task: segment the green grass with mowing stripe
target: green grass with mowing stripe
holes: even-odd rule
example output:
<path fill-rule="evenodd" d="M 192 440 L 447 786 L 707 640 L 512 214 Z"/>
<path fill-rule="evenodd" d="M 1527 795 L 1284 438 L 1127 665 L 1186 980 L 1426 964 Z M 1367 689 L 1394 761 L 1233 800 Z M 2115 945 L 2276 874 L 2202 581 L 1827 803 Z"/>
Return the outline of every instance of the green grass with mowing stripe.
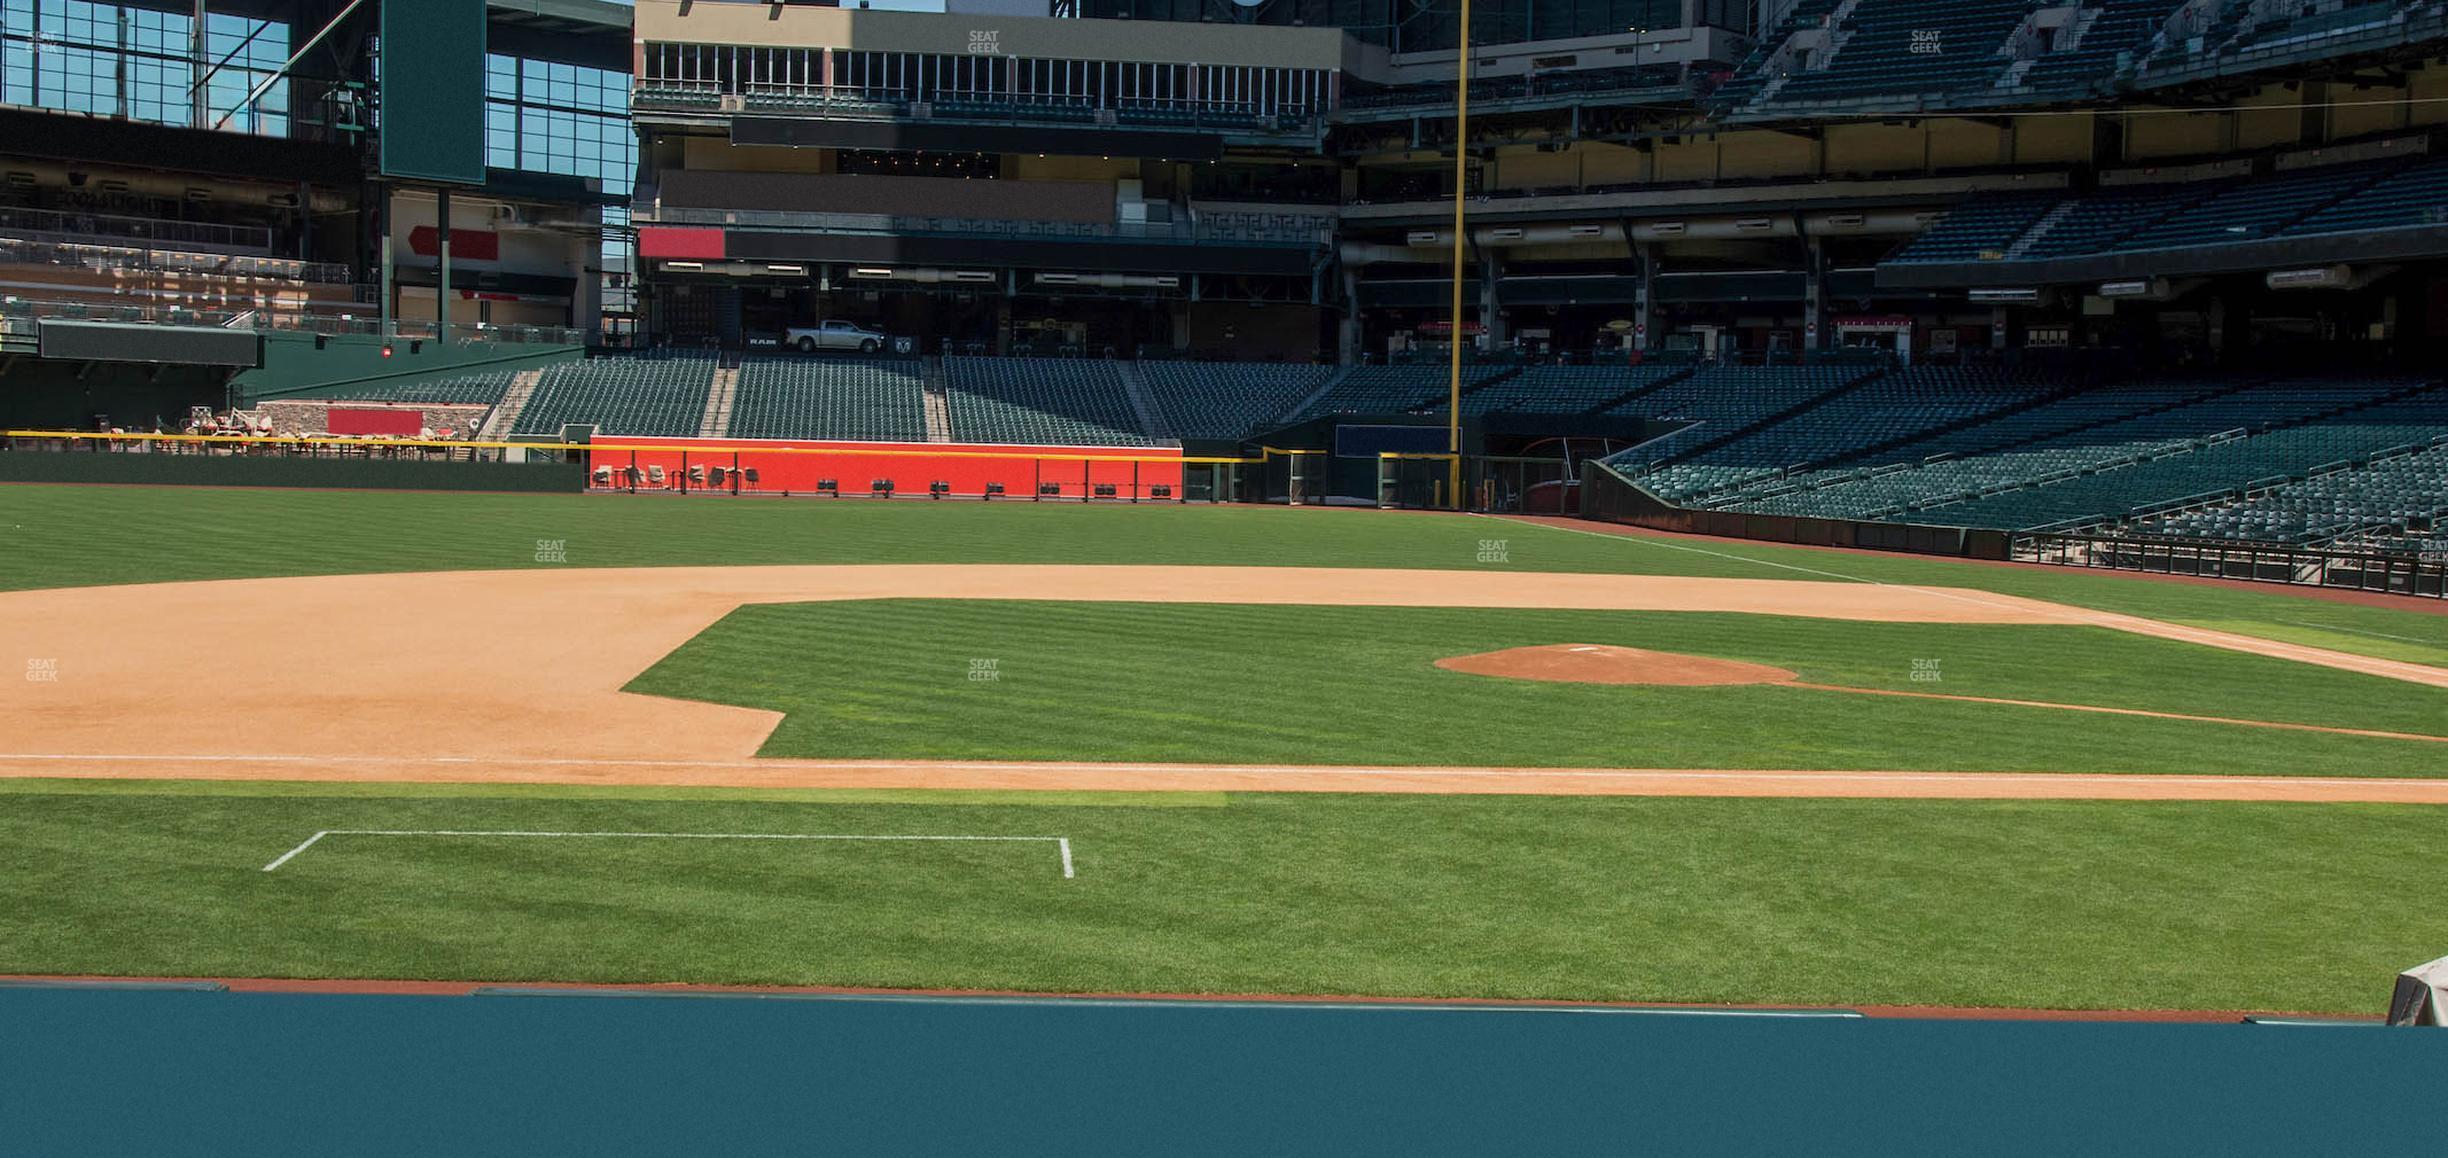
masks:
<path fill-rule="evenodd" d="M 2448 662 L 2448 617 L 2411 599 L 2404 610 L 2350 605 L 2242 586 L 2181 584 L 2057 568 L 1987 566 L 1921 557 L 1843 554 L 1738 542 L 1635 539 L 1463 516 L 1281 508 L 710 499 L 20 485 L 0 487 L 0 589 L 215 578 L 536 567 L 537 539 L 564 539 L 572 566 L 889 562 L 1263 565 L 1525 570 L 1802 579 L 1845 577 L 1895 583 L 1963 586 L 2169 620 L 2219 622 L 2230 630 L 2287 639 L 2317 630 L 2325 647 L 2424 662 Z M 1480 539 L 1506 539 L 1508 564 L 1479 564 Z"/>
<path fill-rule="evenodd" d="M 744 606 L 634 680 L 628 690 L 787 712 L 763 754 L 800 757 L 1860 769 L 2410 776 L 2448 774 L 2448 744 L 1763 686 L 1691 688 L 1582 685 L 1495 679 L 1435 669 L 1435 658 L 1557 642 L 1614 644 L 1772 664 L 1819 683 L 2448 735 L 2448 695 L 2420 685 L 2089 627 L 1844 622 L 1755 615 L 1472 609 L 905 600 Z M 1936 661 L 1937 683 L 1915 681 L 1915 660 Z"/>
<path fill-rule="evenodd" d="M 0 814 L 0 972 L 967 987 L 1067 991 L 1350 993 L 1530 998 L 2142 1008 L 2259 1008 L 2370 1013 L 2385 1000 L 2390 974 L 2448 943 L 2448 914 L 2407 900 L 2448 892 L 2448 810 L 2404 806 L 1235 795 L 1227 808 L 919 806 L 684 800 L 246 796 L 14 791 Z M 313 832 L 332 828 L 1060 835 L 1073 840 L 1080 876 L 1065 882 L 1045 846 L 333 837 L 271 874 L 260 867 Z"/>

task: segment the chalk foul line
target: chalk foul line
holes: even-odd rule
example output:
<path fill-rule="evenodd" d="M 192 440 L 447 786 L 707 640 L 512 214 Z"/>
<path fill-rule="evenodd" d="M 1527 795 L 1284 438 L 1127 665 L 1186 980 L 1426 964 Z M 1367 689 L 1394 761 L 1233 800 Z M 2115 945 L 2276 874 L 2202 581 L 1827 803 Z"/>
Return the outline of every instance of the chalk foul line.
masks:
<path fill-rule="evenodd" d="M 1063 879 L 1076 879 L 1071 843 L 1067 837 L 946 834 L 827 834 L 630 832 L 595 831 L 447 830 L 319 830 L 259 870 L 271 873 L 328 837 L 345 836 L 473 838 L 554 838 L 883 842 L 1020 842 L 1053 843 L 1058 851 Z"/>

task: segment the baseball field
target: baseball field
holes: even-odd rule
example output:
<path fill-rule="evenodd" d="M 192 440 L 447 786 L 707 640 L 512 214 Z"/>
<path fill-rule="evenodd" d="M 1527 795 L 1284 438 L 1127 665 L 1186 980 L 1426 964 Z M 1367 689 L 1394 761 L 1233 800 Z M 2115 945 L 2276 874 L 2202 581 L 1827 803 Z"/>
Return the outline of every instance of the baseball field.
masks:
<path fill-rule="evenodd" d="M 1588 523 L 1343 510 L 18 486 L 0 492 L 0 974 L 855 987 L 1090 993 L 1282 994 L 2121 1011 L 2376 1012 L 2395 971 L 2443 951 L 2448 837 L 2448 607 L 2431 602 L 1625 533 Z"/>

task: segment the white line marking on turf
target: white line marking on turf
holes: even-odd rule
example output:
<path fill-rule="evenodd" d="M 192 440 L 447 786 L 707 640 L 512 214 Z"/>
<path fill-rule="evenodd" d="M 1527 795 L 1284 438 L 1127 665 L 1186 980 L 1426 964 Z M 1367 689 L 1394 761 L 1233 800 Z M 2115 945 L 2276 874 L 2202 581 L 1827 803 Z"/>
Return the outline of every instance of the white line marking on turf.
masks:
<path fill-rule="evenodd" d="M 271 872 L 306 850 L 329 834 L 329 830 L 318 831 L 301 843 L 265 866 L 262 871 Z"/>
<path fill-rule="evenodd" d="M 1522 525 L 1690 552 L 1877 586 L 1897 588 L 1980 606 L 2023 612 L 2035 610 L 2029 603 L 2014 604 L 1942 587 L 1896 583 L 1864 577 L 1800 567 L 1761 559 L 1692 547 L 1651 536 L 1616 534 L 1528 521 L 1506 516 L 1473 512 L 1474 516 Z M 2141 622 L 2173 630 L 2153 637 L 2241 651 L 2199 638 L 2183 639 L 2183 633 L 2190 632 L 2197 636 L 2226 637 L 2305 648 L 2309 650 L 2328 650 L 2252 634 L 2201 628 L 2168 620 L 2158 620 L 2074 605 L 2044 602 L 2067 623 L 2121 629 L 2119 623 Z M 2372 632 L 2359 633 L 2427 645 L 2427 641 Z M 2287 658 L 2271 652 L 2246 651 L 2245 653 Z M 2381 660 L 2385 663 L 2408 663 L 2404 661 Z M 2352 627 L 2335 630 L 2356 631 Z"/>
<path fill-rule="evenodd" d="M 482 830 L 322 830 L 267 865 L 261 871 L 270 873 L 328 836 L 531 838 L 592 838 L 882 842 L 1045 842 L 1059 845 L 1063 878 L 1075 878 L 1068 837 L 997 835 L 828 834 L 624 832 Z"/>
<path fill-rule="evenodd" d="M 1903 589 L 1980 606 L 2024 612 L 2034 610 L 2029 605 L 2002 602 L 1940 587 L 1893 583 L 1877 579 L 1809 568 L 1679 544 L 1657 537 L 1608 533 L 1521 520 L 1505 516 L 1475 513 L 1480 517 L 1568 533 L 1587 535 L 1746 562 L 1863 584 Z M 2098 625 L 2100 612 L 2071 605 L 2053 604 L 2052 609 L 2071 613 L 2073 622 Z"/>
<path fill-rule="evenodd" d="M 2338 631 L 2428 646 L 2439 646 L 2435 641 L 2421 639 L 2337 625 L 2319 624 L 2301 621 L 2281 621 L 2289 624 L 2325 631 Z"/>
<path fill-rule="evenodd" d="M 1842 580 L 1885 586 L 1892 585 L 1881 581 L 1690 546 L 1647 536 L 1636 536 L 1557 526 L 1541 522 L 1530 522 L 1499 515 L 1471 512 L 1474 516 L 1566 533 L 1579 534 L 1660 547 Z"/>

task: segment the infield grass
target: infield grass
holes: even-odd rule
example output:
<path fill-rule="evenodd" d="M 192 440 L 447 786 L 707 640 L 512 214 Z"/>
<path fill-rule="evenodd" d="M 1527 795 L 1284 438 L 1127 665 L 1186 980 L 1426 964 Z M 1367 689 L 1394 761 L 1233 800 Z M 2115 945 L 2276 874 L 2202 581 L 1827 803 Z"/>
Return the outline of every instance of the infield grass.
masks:
<path fill-rule="evenodd" d="M 2408 899 L 2448 893 L 2448 809 L 2357 805 L 1233 795 L 1225 808 L 786 803 L 699 792 L 694 800 L 439 796 L 158 795 L 140 781 L 59 792 L 25 780 L 0 800 L 0 972 L 948 987 L 1083 992 L 1313 993 L 1789 1003 L 2376 1011 L 2393 973 L 2448 943 L 2448 913 Z M 1058 835 L 1073 841 L 1079 876 L 1064 881 L 1045 845 L 331 837 L 271 874 L 261 866 L 314 832 L 333 828 Z"/>
<path fill-rule="evenodd" d="M 2448 665 L 2448 615 L 2410 598 L 2404 610 L 2337 603 L 2275 589 L 2176 583 L 2039 566 L 2005 567 L 1919 557 L 1831 553 L 1755 543 L 1634 538 L 1460 515 L 1275 507 L 696 499 L 649 496 L 538 495 L 16 485 L 0 487 L 0 590 L 198 579 L 470 569 L 808 563 L 1034 563 L 1316 566 L 1488 569 L 1861 581 L 1967 587 L 2295 641 L 2414 662 Z M 561 540 L 568 564 L 537 563 L 537 540 Z M 1504 539 L 1506 563 L 1479 563 L 1481 539 Z"/>
<path fill-rule="evenodd" d="M 1770 686 L 1679 688 L 1530 682 L 1436 669 L 1436 658 L 1558 642 L 1612 644 L 1772 664 L 1811 682 L 2448 736 L 2448 694 L 2424 686 L 2093 627 L 1868 623 L 1740 614 L 1234 605 L 894 600 L 743 606 L 639 677 L 628 690 L 786 712 L 762 754 L 794 757 L 1777 769 L 1786 768 L 2389 776 L 2448 775 L 2448 744 Z"/>

